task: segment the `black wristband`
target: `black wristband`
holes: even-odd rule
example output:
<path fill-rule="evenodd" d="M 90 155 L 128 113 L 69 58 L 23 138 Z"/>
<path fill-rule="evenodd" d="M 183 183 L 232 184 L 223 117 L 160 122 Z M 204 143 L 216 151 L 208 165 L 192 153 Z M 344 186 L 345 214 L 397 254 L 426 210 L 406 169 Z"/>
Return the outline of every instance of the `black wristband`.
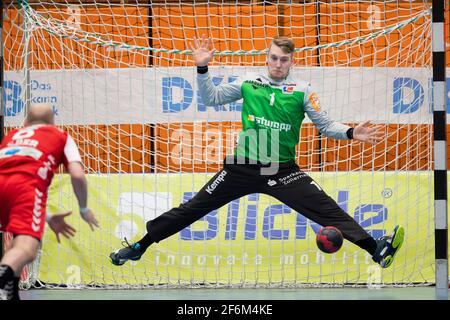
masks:
<path fill-rule="evenodd" d="M 197 73 L 202 74 L 204 74 L 208 72 L 208 67 L 207 65 L 205 66 L 197 66 Z"/>
<path fill-rule="evenodd" d="M 346 134 L 349 139 L 353 139 L 353 134 L 354 128 L 349 128 L 346 133 Z"/>

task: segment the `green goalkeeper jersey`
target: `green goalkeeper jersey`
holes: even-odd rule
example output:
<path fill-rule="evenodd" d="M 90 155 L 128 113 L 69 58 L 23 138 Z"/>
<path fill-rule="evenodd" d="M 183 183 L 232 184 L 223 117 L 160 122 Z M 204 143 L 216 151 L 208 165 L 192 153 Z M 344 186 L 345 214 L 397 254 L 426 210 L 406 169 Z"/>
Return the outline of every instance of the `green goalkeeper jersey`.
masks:
<path fill-rule="evenodd" d="M 287 162 L 295 159 L 295 148 L 299 141 L 300 128 L 306 114 L 324 135 L 338 139 L 348 139 L 346 132 L 351 127 L 331 120 L 320 107 L 317 94 L 313 92 L 309 83 L 295 79 L 289 76 L 282 81 L 277 82 L 267 76 L 259 74 L 252 74 L 239 78 L 233 83 L 214 86 L 208 73 L 197 75 L 200 94 L 204 103 L 208 105 L 219 105 L 229 103 L 243 98 L 242 113 L 242 130 L 239 134 L 235 151 L 235 155 L 264 163 L 275 162 Z"/>

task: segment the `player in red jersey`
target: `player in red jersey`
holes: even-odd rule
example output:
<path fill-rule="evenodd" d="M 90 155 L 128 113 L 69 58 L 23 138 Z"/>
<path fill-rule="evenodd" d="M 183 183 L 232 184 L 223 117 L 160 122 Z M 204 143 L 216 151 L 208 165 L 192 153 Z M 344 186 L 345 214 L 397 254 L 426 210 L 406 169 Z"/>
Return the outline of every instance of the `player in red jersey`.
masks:
<path fill-rule="evenodd" d="M 24 127 L 12 130 L 4 139 L 0 145 L 0 230 L 12 233 L 14 237 L 12 245 L 6 252 L 0 263 L 0 299 L 19 299 L 18 289 L 19 277 L 23 267 L 35 259 L 40 245 L 44 229 L 46 212 L 47 191 L 50 186 L 55 170 L 63 163 L 71 177 L 71 181 L 79 206 L 81 217 L 88 223 L 92 230 L 99 225 L 93 213 L 87 206 L 87 183 L 80 155 L 77 146 L 69 134 L 54 126 L 53 108 L 45 104 L 36 104 L 31 107 L 25 120 Z"/>

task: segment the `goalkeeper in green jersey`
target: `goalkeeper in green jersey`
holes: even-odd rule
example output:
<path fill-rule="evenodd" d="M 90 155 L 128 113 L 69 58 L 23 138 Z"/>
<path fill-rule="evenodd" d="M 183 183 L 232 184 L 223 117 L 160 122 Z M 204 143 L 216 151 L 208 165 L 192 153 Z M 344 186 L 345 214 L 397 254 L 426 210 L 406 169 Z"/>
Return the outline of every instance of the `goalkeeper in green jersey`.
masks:
<path fill-rule="evenodd" d="M 299 168 L 295 161 L 295 148 L 299 141 L 300 128 L 306 114 L 323 135 L 336 139 L 352 139 L 365 143 L 374 144 L 382 140 L 383 135 L 377 127 L 372 127 L 368 120 L 352 128 L 331 119 L 321 110 L 318 97 L 308 82 L 294 78 L 289 72 L 294 63 L 294 44 L 291 39 L 284 37 L 273 38 L 267 57 L 267 73 L 248 74 L 239 78 L 235 82 L 214 86 L 208 71 L 208 64 L 212 59 L 215 50 L 209 48 L 209 41 L 204 37 L 191 44 L 194 61 L 197 68 L 197 78 L 200 95 L 205 105 L 221 105 L 243 99 L 242 112 L 242 131 L 239 135 L 234 155 L 225 157 L 223 168 L 190 200 L 146 223 L 147 234 L 139 241 L 131 244 L 127 242 L 125 247 L 110 254 L 113 265 L 122 265 L 128 260 L 138 260 L 151 244 L 167 238 L 183 229 L 212 211 L 236 199 L 249 194 L 262 193 L 272 196 L 321 226 L 333 226 L 339 229 L 345 238 L 370 253 L 373 260 L 385 268 L 390 266 L 404 239 L 404 229 L 397 225 L 390 235 L 375 239 L 368 234 L 352 217 L 342 210 L 334 200 L 326 194 L 318 184 Z"/>

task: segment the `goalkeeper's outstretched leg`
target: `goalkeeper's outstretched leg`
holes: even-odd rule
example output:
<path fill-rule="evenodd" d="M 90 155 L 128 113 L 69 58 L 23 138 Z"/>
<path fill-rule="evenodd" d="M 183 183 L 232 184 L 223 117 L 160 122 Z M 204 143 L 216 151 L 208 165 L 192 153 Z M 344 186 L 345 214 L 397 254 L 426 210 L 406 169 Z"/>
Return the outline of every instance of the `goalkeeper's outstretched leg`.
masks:
<path fill-rule="evenodd" d="M 248 176 L 258 179 L 259 167 L 248 165 L 243 167 L 234 165 L 232 161 L 225 160 L 224 168 L 220 171 L 192 198 L 188 201 L 168 211 L 154 219 L 146 222 L 147 233 L 142 239 L 135 243 L 130 244 L 125 238 L 124 248 L 119 249 L 109 255 L 112 264 L 119 266 L 129 260 L 138 261 L 152 243 L 161 241 L 175 234 L 212 211 L 219 208 L 235 199 L 239 198 L 247 194 L 253 193 L 258 191 L 254 186 L 258 184 Z"/>

